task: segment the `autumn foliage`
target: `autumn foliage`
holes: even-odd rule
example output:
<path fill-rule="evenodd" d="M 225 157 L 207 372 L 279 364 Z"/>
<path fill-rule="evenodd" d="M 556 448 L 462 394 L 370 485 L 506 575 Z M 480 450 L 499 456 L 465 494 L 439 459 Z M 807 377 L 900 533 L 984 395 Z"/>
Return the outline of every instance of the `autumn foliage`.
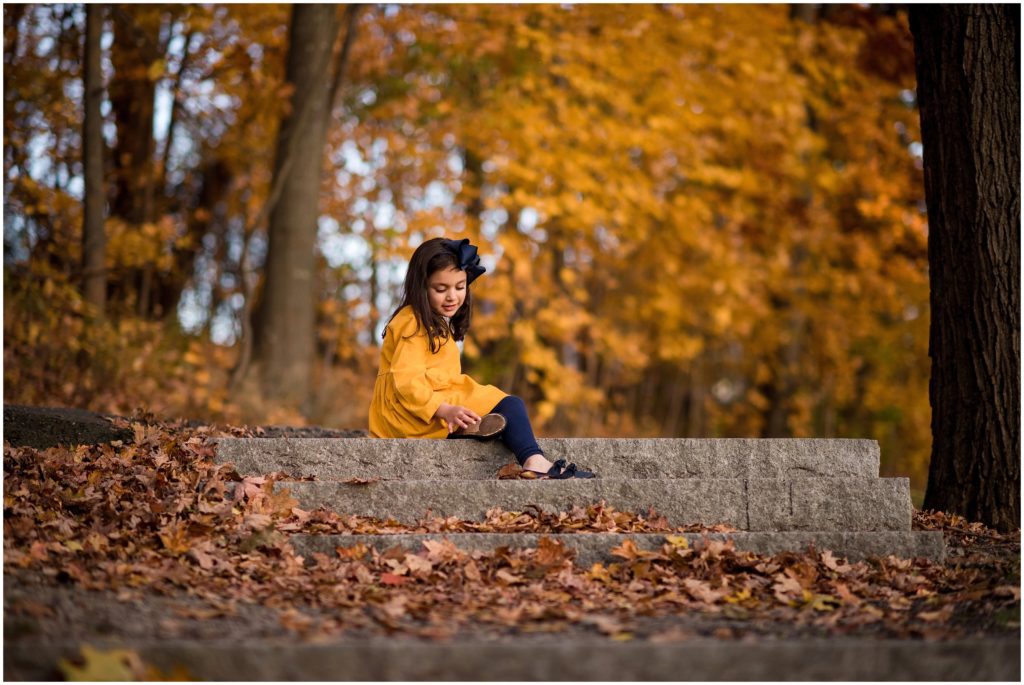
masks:
<path fill-rule="evenodd" d="M 869 7 L 831 5 L 814 17 L 783 5 L 472 5 L 364 6 L 328 128 L 320 198 L 316 370 L 311 398 L 303 407 L 278 406 L 230 380 L 239 356 L 247 301 L 260 297 L 267 231 L 258 219 L 268 203 L 277 132 L 290 95 L 283 78 L 289 8 L 280 5 L 114 6 L 108 18 L 106 137 L 108 313 L 99 321 L 81 299 L 81 51 L 84 14 L 74 5 L 4 7 L 5 387 L 7 401 L 81 406 L 127 415 L 141 407 L 171 417 L 364 427 L 381 330 L 399 291 L 402 265 L 422 239 L 442 234 L 478 243 L 490 271 L 475 287 L 476 315 L 464 357 L 465 370 L 527 400 L 541 435 L 727 437 L 839 437 L 879 439 L 885 475 L 909 475 L 923 489 L 929 451 L 927 253 L 912 45 L 905 15 Z"/>

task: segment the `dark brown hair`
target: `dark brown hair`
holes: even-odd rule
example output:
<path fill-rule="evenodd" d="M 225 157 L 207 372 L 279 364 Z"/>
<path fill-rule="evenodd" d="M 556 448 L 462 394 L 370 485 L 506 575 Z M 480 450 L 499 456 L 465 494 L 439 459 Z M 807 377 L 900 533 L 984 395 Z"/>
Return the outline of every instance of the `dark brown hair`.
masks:
<path fill-rule="evenodd" d="M 434 238 L 424 242 L 414 252 L 410 261 L 404 283 L 402 301 L 387 322 L 389 323 L 404 306 L 411 306 L 418 322 L 426 329 L 429 337 L 431 353 L 436 353 L 444 342 L 451 336 L 457 341 L 462 341 L 470 326 L 472 306 L 471 291 L 467 280 L 465 300 L 462 305 L 451 318 L 449 322 L 431 309 L 428 294 L 428 280 L 435 272 L 450 268 L 458 268 L 458 258 L 454 252 L 443 245 L 444 238 Z M 386 327 L 382 338 L 386 336 Z"/>

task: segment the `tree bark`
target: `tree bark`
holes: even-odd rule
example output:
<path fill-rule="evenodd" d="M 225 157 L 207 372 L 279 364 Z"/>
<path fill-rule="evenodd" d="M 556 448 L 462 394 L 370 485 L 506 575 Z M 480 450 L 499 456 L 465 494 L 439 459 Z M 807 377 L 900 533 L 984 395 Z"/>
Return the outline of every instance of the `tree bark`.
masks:
<path fill-rule="evenodd" d="M 101 41 L 103 18 L 103 9 L 101 5 L 91 4 L 86 6 L 86 27 L 84 67 L 84 116 L 83 149 L 84 187 L 82 263 L 83 285 L 83 295 L 101 318 L 104 314 L 106 299 L 105 246 L 105 230 L 104 226 L 105 202 L 101 103 L 103 98 L 103 83 L 101 69 Z"/>
<path fill-rule="evenodd" d="M 1007 5 L 915 5 L 910 8 L 910 24 L 914 37 L 924 153 L 925 187 L 928 211 L 931 322 L 929 355 L 932 359 L 930 387 L 933 445 L 924 507 L 956 513 L 1004 531 L 1017 528 L 1020 517 L 1020 291 L 1020 229 L 1020 7 Z"/>
<path fill-rule="evenodd" d="M 157 33 L 157 27 L 136 25 L 134 17 L 119 7 L 113 10 L 115 38 L 111 51 L 111 60 L 114 70 L 114 76 L 110 84 L 109 93 L 117 128 L 117 141 L 113 153 L 116 191 L 111 209 L 113 214 L 123 218 L 130 224 L 141 224 L 145 219 L 145 182 L 149 174 L 155 148 L 152 131 L 153 126 L 155 85 L 148 77 L 147 69 L 158 56 L 155 44 L 148 33 Z"/>
<path fill-rule="evenodd" d="M 293 11 L 285 79 L 295 88 L 291 97 L 291 110 L 282 124 L 278 137 L 274 177 L 283 176 L 281 196 L 270 215 L 265 287 L 254 350 L 266 397 L 294 406 L 308 404 L 314 353 L 315 316 L 315 253 L 321 169 L 326 130 L 331 54 L 337 27 L 336 11 L 334 5 L 295 5 Z"/>

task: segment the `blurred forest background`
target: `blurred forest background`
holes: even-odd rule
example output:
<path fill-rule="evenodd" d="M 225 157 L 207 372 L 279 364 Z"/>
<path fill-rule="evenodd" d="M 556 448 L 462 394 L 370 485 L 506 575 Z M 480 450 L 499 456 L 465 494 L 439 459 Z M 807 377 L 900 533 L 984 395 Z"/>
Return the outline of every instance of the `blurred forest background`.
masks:
<path fill-rule="evenodd" d="M 294 8 L 287 5 L 109 5 L 99 15 L 105 254 L 103 309 L 83 295 L 83 144 L 86 10 L 82 5 L 4 5 L 4 401 L 220 421 L 364 428 L 377 367 L 380 333 L 400 293 L 405 263 L 421 240 L 441 235 L 477 243 L 489 272 L 474 285 L 475 319 L 464 349 L 464 370 L 528 401 L 538 433 L 545 436 L 814 437 L 873 438 L 882 444 L 882 475 L 909 475 L 919 503 L 930 452 L 927 229 L 912 39 L 905 14 L 885 5 L 378 5 L 330 7 L 334 17 L 311 24 L 327 40 L 328 68 L 309 66 L 326 102 L 320 188 L 304 188 L 316 201 L 309 300 L 313 317 L 276 334 L 310 341 L 297 382 L 259 382 L 259 344 L 268 297 L 267 266 L 271 231 L 293 230 L 274 211 L 297 190 L 273 187 L 282 127 L 295 100 L 285 70 L 306 68 L 289 32 Z"/>

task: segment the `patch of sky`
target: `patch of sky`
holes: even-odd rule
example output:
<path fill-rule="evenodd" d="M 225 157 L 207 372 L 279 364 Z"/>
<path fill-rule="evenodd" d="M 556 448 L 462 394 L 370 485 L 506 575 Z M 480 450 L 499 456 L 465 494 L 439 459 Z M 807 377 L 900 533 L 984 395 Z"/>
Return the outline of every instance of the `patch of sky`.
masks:
<path fill-rule="evenodd" d="M 355 301 L 362 297 L 363 293 L 363 288 L 361 284 L 355 283 L 350 283 L 341 288 L 341 293 L 345 300 L 350 301 Z"/>
<path fill-rule="evenodd" d="M 84 89 L 84 82 L 80 79 L 69 79 L 64 82 L 63 89 L 66 98 L 81 106 L 83 101 Z"/>
<path fill-rule="evenodd" d="M 27 260 L 30 253 L 29 246 L 32 242 L 34 231 L 24 217 L 7 211 L 7 207 L 5 204 L 3 227 L 4 225 L 4 243 L 3 264 L 10 265 Z"/>
<path fill-rule="evenodd" d="M 424 204 L 426 208 L 446 206 L 450 205 L 454 198 L 448 188 L 443 182 L 435 180 L 429 183 L 425 189 L 424 198 Z"/>
<path fill-rule="evenodd" d="M 243 247 L 242 235 L 244 230 L 243 221 L 240 217 L 234 217 L 229 222 L 229 229 L 226 233 L 226 238 L 227 256 L 230 261 L 237 264 L 241 258 Z"/>
<path fill-rule="evenodd" d="M 167 50 L 168 55 L 173 56 L 179 63 L 184 53 L 186 42 L 185 36 L 179 33 L 170 40 Z M 201 36 L 193 36 L 193 45 L 197 45 L 201 40 Z"/>
<path fill-rule="evenodd" d="M 464 170 L 464 162 L 462 156 L 458 154 L 452 154 L 448 156 L 447 163 L 447 168 L 454 174 L 462 174 Z"/>
<path fill-rule="evenodd" d="M 103 123 L 102 130 L 105 143 L 111 148 L 115 146 L 117 138 L 117 132 L 116 125 L 112 122 L 107 121 Z"/>
<path fill-rule="evenodd" d="M 30 178 L 37 180 L 45 178 L 50 171 L 52 166 L 49 156 L 45 153 L 52 148 L 55 143 L 54 136 L 47 132 L 32 136 L 29 140 L 27 147 L 29 163 L 28 173 Z"/>
<path fill-rule="evenodd" d="M 923 158 L 923 147 L 922 143 L 918 141 L 914 141 L 907 147 L 911 155 L 916 158 Z"/>
<path fill-rule="evenodd" d="M 378 229 L 384 229 L 393 226 L 396 213 L 394 205 L 389 200 L 388 202 L 377 204 L 373 219 L 374 226 Z"/>
<path fill-rule="evenodd" d="M 44 36 L 38 41 L 36 48 L 36 57 L 44 57 L 50 53 L 55 43 L 54 39 L 48 36 Z"/>
<path fill-rule="evenodd" d="M 221 305 L 210 324 L 210 337 L 212 342 L 219 345 L 230 346 L 237 341 L 240 333 L 236 313 L 241 311 L 244 299 L 241 294 L 235 293 L 229 300 Z"/>
<path fill-rule="evenodd" d="M 153 136 L 155 141 L 162 144 L 169 132 L 170 118 L 170 113 L 173 102 L 173 95 L 171 86 L 165 82 L 158 82 L 156 89 L 154 106 L 153 129 Z"/>
<path fill-rule="evenodd" d="M 369 247 L 361 236 L 342 233 L 338 222 L 331 217 L 321 217 L 318 226 L 318 243 L 321 251 L 331 268 L 337 268 L 345 264 L 353 265 L 365 263 L 369 260 L 371 253 Z"/>
<path fill-rule="evenodd" d="M 344 160 L 345 169 L 351 173 L 362 176 L 368 174 L 373 170 L 362 156 L 358 147 L 353 141 L 349 140 L 343 143 L 341 147 L 341 153 Z"/>
<path fill-rule="evenodd" d="M 902 89 L 899 95 L 900 100 L 905 106 L 911 107 L 915 105 L 916 101 L 916 91 L 909 89 Z"/>
<path fill-rule="evenodd" d="M 501 207 L 485 210 L 481 214 L 481 232 L 487 239 L 492 241 L 496 239 L 501 226 L 505 224 L 508 220 L 509 216 L 508 211 Z"/>
<path fill-rule="evenodd" d="M 525 234 L 529 234 L 536 228 L 539 218 L 539 216 L 536 210 L 530 207 L 526 207 L 520 211 L 518 219 L 517 228 L 519 231 Z"/>
<path fill-rule="evenodd" d="M 262 233 L 257 233 L 250 237 L 249 254 L 249 265 L 253 268 L 260 268 L 265 262 L 267 251 L 267 237 Z"/>
<path fill-rule="evenodd" d="M 368 88 L 359 93 L 358 98 L 361 104 L 365 106 L 372 106 L 377 100 L 377 94 L 372 88 Z"/>
<path fill-rule="evenodd" d="M 69 194 L 76 199 L 80 200 L 84 200 L 84 179 L 80 176 L 75 176 L 66 184 L 66 189 Z"/>
<path fill-rule="evenodd" d="M 207 313 L 210 302 L 210 294 L 208 290 L 195 287 L 191 287 L 183 290 L 178 307 L 178 319 L 183 331 L 189 334 L 197 334 L 207 322 Z"/>

